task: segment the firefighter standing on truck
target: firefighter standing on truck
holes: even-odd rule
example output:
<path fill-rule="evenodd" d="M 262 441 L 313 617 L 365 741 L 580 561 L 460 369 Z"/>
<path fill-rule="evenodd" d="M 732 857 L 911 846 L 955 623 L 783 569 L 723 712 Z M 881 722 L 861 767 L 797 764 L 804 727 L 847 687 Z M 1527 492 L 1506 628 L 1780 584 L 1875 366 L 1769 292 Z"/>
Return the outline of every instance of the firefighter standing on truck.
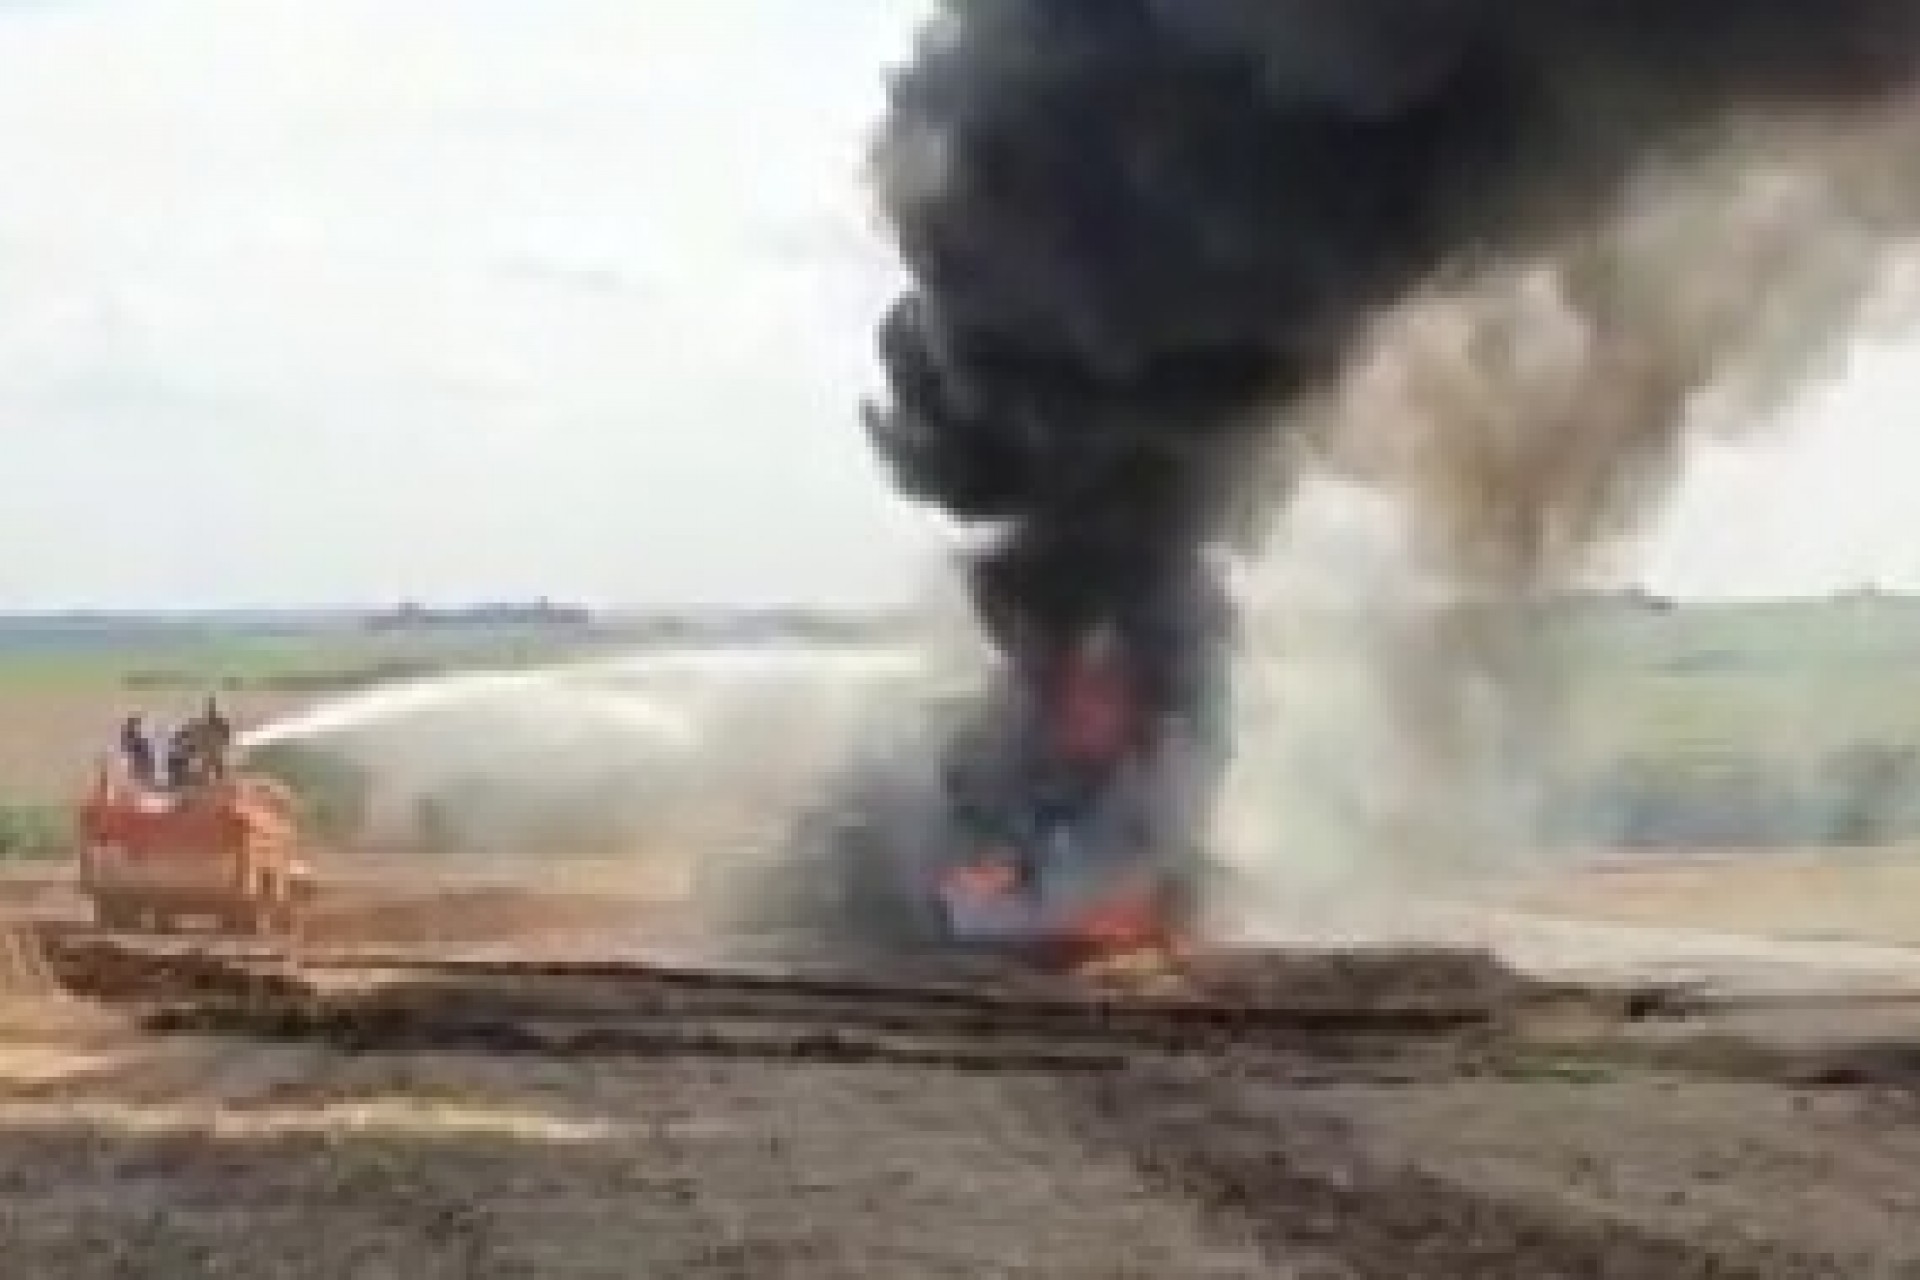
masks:
<path fill-rule="evenodd" d="M 121 725 L 119 747 L 129 778 L 137 786 L 150 789 L 156 782 L 156 764 L 154 743 L 149 736 L 143 718 L 137 714 L 127 717 Z"/>
<path fill-rule="evenodd" d="M 227 774 L 227 759 L 233 739 L 232 724 L 222 715 L 215 700 L 209 697 L 199 716 L 181 725 L 171 736 L 168 744 L 166 765 L 169 786 L 183 788 L 221 780 Z"/>
<path fill-rule="evenodd" d="M 218 779 L 227 776 L 229 757 L 235 736 L 232 724 L 222 713 L 214 697 L 208 696 L 200 721 L 201 749 L 210 778 Z"/>

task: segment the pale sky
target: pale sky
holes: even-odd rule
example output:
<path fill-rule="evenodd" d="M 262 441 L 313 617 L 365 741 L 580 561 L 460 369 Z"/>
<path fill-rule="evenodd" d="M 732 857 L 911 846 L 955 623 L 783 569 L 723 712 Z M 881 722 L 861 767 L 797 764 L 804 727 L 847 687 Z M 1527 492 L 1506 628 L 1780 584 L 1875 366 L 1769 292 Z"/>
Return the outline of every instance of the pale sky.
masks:
<path fill-rule="evenodd" d="M 0 0 L 0 429 L 7 439 L 0 516 L 0 608 L 266 605 L 547 595 L 607 602 L 888 599 L 908 590 L 933 542 L 931 519 L 893 500 L 856 424 L 859 396 L 876 382 L 869 332 L 899 279 L 859 182 L 865 134 L 881 108 L 883 67 L 903 55 L 918 3 L 892 0 Z M 1901 419 L 1920 390 L 1920 356 L 1899 351 L 1865 361 L 1777 444 L 1702 458 L 1645 563 L 1656 584 L 1696 592 L 1810 592 L 1872 579 L 1920 584 L 1920 531 L 1906 487 L 1920 444 Z"/>

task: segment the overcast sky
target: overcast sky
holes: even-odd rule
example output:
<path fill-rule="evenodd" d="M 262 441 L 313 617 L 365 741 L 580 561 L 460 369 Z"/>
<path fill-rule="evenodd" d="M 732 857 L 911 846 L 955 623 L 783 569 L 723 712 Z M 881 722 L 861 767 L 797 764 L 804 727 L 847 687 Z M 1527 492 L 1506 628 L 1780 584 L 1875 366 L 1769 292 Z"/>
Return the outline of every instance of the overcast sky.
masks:
<path fill-rule="evenodd" d="M 0 608 L 313 603 L 549 595 L 611 602 L 889 598 L 904 590 L 932 541 L 926 519 L 891 499 L 856 424 L 859 394 L 874 383 L 869 328 L 898 280 L 858 185 L 864 133 L 880 109 L 882 68 L 904 52 L 916 3 L 887 0 L 0 0 L 0 522 Z M 1794 593 L 1875 580 L 1920 583 L 1920 530 L 1907 489 L 1920 441 L 1904 419 L 1920 399 L 1911 351 L 1866 358 L 1774 444 L 1703 456 L 1644 562 L 1656 584 L 1691 592 Z"/>

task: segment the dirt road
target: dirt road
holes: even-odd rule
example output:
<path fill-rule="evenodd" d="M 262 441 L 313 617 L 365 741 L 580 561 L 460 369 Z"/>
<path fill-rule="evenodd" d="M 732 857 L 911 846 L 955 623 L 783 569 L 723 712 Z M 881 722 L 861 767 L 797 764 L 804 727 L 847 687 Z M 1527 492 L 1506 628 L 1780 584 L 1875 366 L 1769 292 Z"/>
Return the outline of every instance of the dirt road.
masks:
<path fill-rule="evenodd" d="M 398 943 L 380 960 L 337 947 L 289 965 L 190 942 L 54 940 L 49 969 L 85 999 L 20 996 L 0 1026 L 0 1233 L 8 1277 L 203 1276 L 339 1278 L 731 1276 L 1178 1277 L 1920 1277 L 1920 1006 L 1895 989 L 1849 1005 L 1786 990 L 1716 1009 L 1671 991 L 1544 988 L 1467 952 L 1241 953 L 1150 983 L 919 973 L 782 979 L 623 964 L 450 961 Z"/>

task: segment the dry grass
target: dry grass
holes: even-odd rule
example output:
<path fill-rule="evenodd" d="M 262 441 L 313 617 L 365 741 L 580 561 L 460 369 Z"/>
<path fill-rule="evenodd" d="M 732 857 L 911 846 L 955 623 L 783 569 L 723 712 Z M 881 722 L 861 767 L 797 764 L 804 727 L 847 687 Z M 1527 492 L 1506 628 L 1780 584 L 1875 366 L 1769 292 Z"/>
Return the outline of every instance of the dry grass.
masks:
<path fill-rule="evenodd" d="M 21 929 L 10 927 L 0 921 L 0 1004 L 10 1000 L 43 998 L 56 990 L 51 974 L 31 935 Z"/>
<path fill-rule="evenodd" d="M 1864 851 L 1815 851 L 1791 854 L 1769 853 L 1642 863 L 1556 879 L 1523 895 L 1521 906 L 1548 914 L 1626 924 L 1752 934 L 1782 939 L 1833 940 L 1920 946 L 1920 850 Z"/>

